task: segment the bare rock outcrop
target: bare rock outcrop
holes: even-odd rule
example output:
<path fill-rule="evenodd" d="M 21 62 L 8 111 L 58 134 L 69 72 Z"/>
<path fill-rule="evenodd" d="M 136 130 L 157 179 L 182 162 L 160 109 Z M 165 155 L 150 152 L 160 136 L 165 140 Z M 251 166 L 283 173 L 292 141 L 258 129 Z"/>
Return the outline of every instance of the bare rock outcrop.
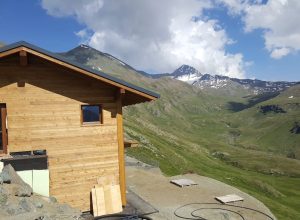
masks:
<path fill-rule="evenodd" d="M 32 188 L 20 178 L 11 165 L 10 164 L 5 166 L 0 174 L 0 219 L 11 220 L 77 220 L 84 220 L 81 216 L 81 212 L 73 208 L 66 204 L 59 204 L 54 197 L 43 197 L 32 192 Z"/>

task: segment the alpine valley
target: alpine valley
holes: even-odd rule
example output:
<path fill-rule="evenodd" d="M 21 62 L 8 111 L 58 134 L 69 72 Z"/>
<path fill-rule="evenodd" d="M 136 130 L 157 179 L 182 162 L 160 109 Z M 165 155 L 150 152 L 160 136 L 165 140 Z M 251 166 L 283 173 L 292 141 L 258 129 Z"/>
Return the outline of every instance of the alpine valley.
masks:
<path fill-rule="evenodd" d="M 156 102 L 127 107 L 124 113 L 126 138 L 138 141 L 141 147 L 126 150 L 128 154 L 135 157 L 147 163 L 158 166 L 167 175 L 173 175 L 192 172 L 211 177 L 235 186 L 259 199 L 268 206 L 278 219 L 287 220 L 299 219 L 300 211 L 300 84 L 296 82 L 273 82 L 254 79 L 239 79 L 218 75 L 203 74 L 191 66 L 183 65 L 173 72 L 153 75 L 135 69 L 121 60 L 109 54 L 98 51 L 86 45 L 81 45 L 61 55 L 80 63 L 157 92 L 162 96 Z"/>

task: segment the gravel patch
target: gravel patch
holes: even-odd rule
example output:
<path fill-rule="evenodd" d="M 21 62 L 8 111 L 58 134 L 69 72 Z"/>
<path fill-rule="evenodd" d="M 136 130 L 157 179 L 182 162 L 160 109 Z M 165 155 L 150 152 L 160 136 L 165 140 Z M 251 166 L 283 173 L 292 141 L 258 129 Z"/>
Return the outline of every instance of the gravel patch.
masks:
<path fill-rule="evenodd" d="M 174 215 L 174 211 L 179 207 L 191 203 L 218 203 L 215 205 L 208 204 L 204 205 L 192 205 L 179 210 L 179 214 L 185 217 L 193 218 L 190 213 L 196 209 L 201 209 L 194 213 L 206 219 L 221 220 L 241 220 L 240 214 L 246 219 L 265 220 L 269 220 L 271 219 L 259 213 L 239 208 L 231 207 L 225 207 L 231 211 L 216 209 L 214 209 L 220 207 L 219 203 L 213 198 L 229 194 L 235 194 L 245 199 L 244 201 L 236 202 L 232 205 L 243 206 L 258 210 L 272 216 L 274 220 L 275 218 L 268 208 L 264 204 L 253 197 L 243 192 L 236 188 L 211 178 L 206 177 L 194 174 L 189 174 L 172 177 L 165 177 L 158 168 L 151 168 L 139 165 L 135 166 L 132 165 L 135 159 L 130 159 L 130 166 L 126 166 L 127 183 L 127 187 L 146 201 L 159 211 L 159 213 L 149 216 L 156 220 L 167 219 L 173 220 L 182 218 L 179 218 Z M 178 179 L 181 178 L 192 179 L 198 185 L 181 188 L 170 183 L 170 179 Z"/>

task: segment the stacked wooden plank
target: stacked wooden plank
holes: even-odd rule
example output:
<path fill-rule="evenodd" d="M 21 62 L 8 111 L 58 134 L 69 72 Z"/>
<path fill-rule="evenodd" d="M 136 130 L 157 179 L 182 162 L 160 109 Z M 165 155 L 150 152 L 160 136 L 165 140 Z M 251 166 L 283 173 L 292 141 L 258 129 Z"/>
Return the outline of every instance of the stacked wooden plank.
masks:
<path fill-rule="evenodd" d="M 98 183 L 92 190 L 92 197 L 93 211 L 94 217 L 122 212 L 122 206 L 120 189 L 120 185 L 115 183 L 115 181 L 114 177 L 100 177 L 102 178 L 98 178 Z"/>

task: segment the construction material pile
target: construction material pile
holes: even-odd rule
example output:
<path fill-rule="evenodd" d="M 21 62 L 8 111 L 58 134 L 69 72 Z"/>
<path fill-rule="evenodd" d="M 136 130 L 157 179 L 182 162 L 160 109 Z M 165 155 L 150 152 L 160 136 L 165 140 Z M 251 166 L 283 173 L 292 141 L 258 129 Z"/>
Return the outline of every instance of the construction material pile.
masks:
<path fill-rule="evenodd" d="M 84 220 L 81 216 L 81 212 L 77 210 L 72 208 L 68 205 L 64 204 L 59 204 L 54 197 L 43 197 L 32 193 L 32 188 L 19 177 L 12 166 L 9 164 L 5 166 L 0 174 L 0 219 L 11 220 L 55 220 L 59 219 L 64 220 Z"/>
<path fill-rule="evenodd" d="M 112 214 L 118 213 L 122 212 L 122 206 L 120 189 L 120 185 L 116 183 L 115 178 L 114 176 L 102 176 L 97 179 L 98 184 L 94 186 L 94 187 L 91 191 L 92 198 L 93 212 L 94 217 Z"/>

